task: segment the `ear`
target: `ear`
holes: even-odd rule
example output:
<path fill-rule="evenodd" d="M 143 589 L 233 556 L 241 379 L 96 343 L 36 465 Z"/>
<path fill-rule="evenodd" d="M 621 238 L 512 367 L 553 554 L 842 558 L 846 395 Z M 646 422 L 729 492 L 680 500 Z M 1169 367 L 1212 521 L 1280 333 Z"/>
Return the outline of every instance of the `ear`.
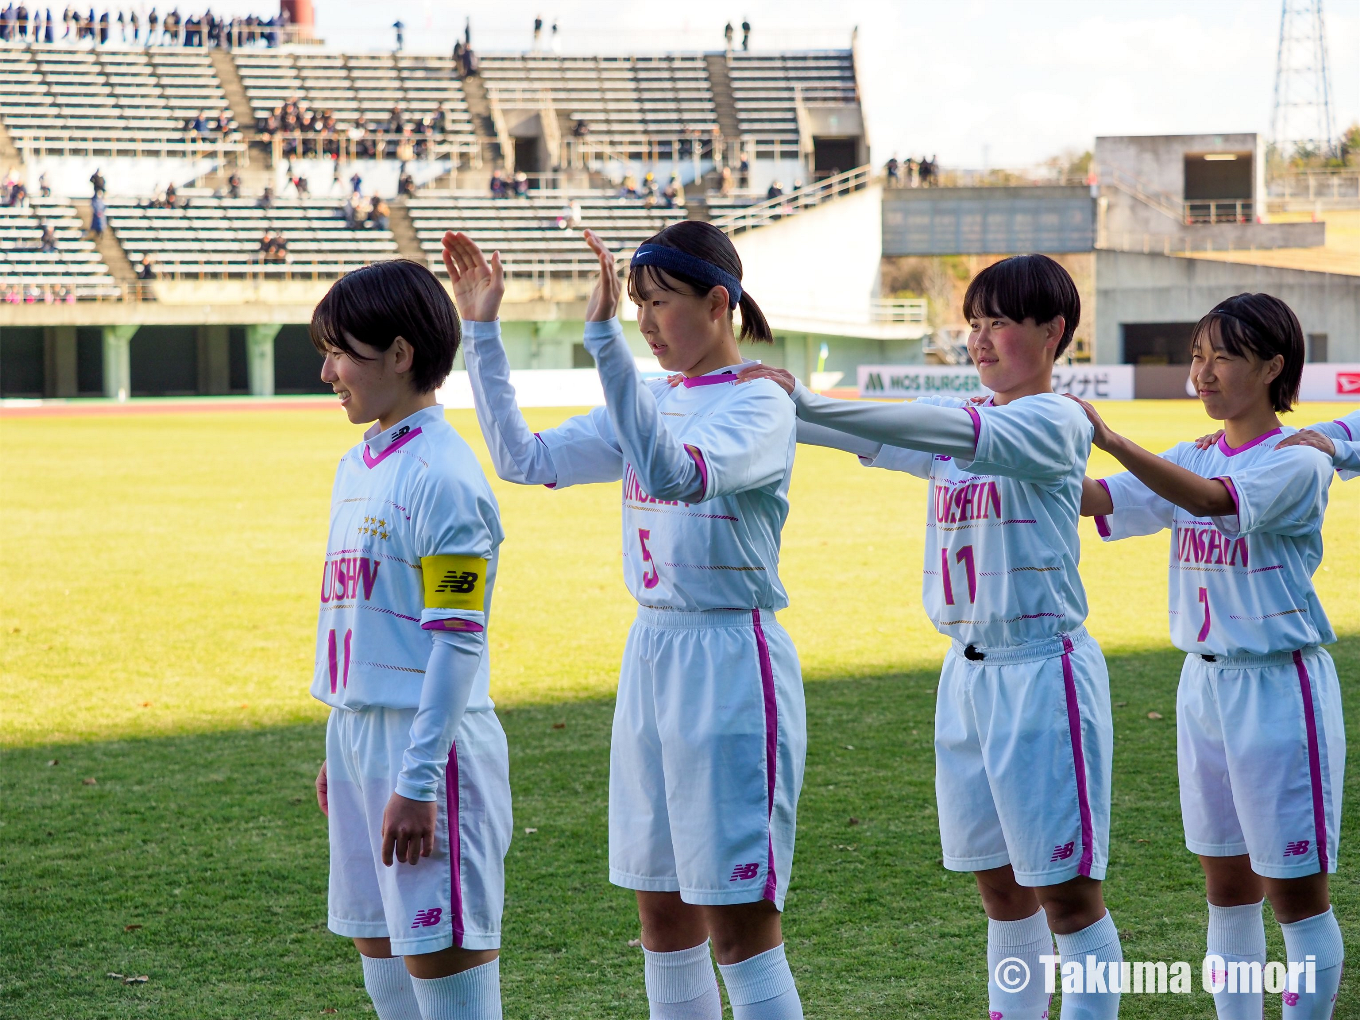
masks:
<path fill-rule="evenodd" d="M 393 368 L 397 374 L 405 374 L 410 372 L 414 363 L 414 347 L 403 337 L 398 335 L 394 340 L 388 354 L 393 358 Z"/>
<path fill-rule="evenodd" d="M 709 292 L 707 298 L 709 315 L 711 320 L 716 321 L 726 317 L 729 310 L 730 294 L 724 286 L 715 286 Z"/>
<path fill-rule="evenodd" d="M 1046 347 L 1052 346 L 1055 350 L 1063 335 L 1066 329 L 1065 316 L 1059 315 L 1044 325 Z"/>
<path fill-rule="evenodd" d="M 1283 371 L 1285 360 L 1282 355 L 1277 354 L 1268 361 L 1263 362 L 1263 382 L 1267 385 L 1271 384 Z"/>

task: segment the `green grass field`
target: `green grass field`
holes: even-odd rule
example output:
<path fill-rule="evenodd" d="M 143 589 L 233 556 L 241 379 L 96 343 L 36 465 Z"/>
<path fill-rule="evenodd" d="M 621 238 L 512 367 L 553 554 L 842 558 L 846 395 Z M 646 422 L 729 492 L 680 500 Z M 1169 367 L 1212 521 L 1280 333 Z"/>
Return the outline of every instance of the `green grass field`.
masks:
<path fill-rule="evenodd" d="M 0 543 L 0 867 L 0 1017 L 37 1018 L 372 1016 L 352 946 L 325 931 L 326 831 L 311 788 L 323 751 L 323 707 L 309 698 L 318 576 L 334 463 L 359 432 L 333 410 L 0 419 L 0 495 L 7 525 Z M 944 645 L 919 608 L 924 482 L 861 468 L 847 455 L 800 449 L 781 567 L 793 604 L 781 617 L 799 647 L 808 684 L 809 758 L 785 933 L 808 1017 L 960 1017 L 985 1015 L 985 921 L 970 879 L 941 869 L 933 798 L 932 694 Z M 646 1016 L 632 895 L 607 885 L 605 803 L 611 698 L 632 604 L 620 580 L 617 487 L 597 486 L 554 493 L 495 482 L 507 530 L 492 624 L 493 689 L 511 745 L 517 835 L 509 854 L 502 976 L 507 1018 Z M 1196 960 L 1203 955 L 1204 904 L 1197 862 L 1184 850 L 1175 787 L 1174 699 L 1180 657 L 1166 639 L 1166 536 L 1105 545 L 1083 526 L 1091 628 L 1109 657 L 1116 726 L 1112 865 L 1106 893 L 1129 959 Z M 1342 640 L 1334 649 L 1351 718 L 1360 710 L 1360 482 L 1334 485 L 1318 587 Z M 1195 403 L 1105 404 L 1110 421 L 1155 450 L 1211 427 Z M 1360 889 L 1350 857 L 1360 831 L 1350 810 L 1333 894 L 1344 932 L 1360 931 Z M 1213 1017 L 1209 995 L 1125 997 L 1125 1017 Z M 1345 983 L 1337 1016 L 1360 1016 L 1360 980 Z M 1289 419 L 1303 425 L 1349 408 L 1311 404 Z M 481 452 L 473 413 L 451 412 L 452 423 Z M 565 412 L 535 411 L 534 427 L 552 426 Z M 1278 928 L 1270 924 L 1271 959 L 1282 959 Z M 146 984 L 124 985 L 108 973 L 149 976 Z M 1353 759 L 1346 797 L 1360 793 Z M 1114 470 L 1097 454 L 1092 474 Z"/>

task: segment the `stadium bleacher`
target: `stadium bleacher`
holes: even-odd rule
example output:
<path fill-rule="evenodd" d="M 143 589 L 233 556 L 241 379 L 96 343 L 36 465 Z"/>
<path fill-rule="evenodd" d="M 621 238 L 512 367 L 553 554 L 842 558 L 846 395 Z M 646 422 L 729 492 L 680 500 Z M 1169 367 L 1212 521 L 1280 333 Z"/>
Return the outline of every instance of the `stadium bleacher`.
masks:
<path fill-rule="evenodd" d="M 630 250 L 668 224 L 685 218 L 685 209 L 647 209 L 641 202 L 604 197 L 598 192 L 536 194 L 528 199 L 501 200 L 453 195 L 421 196 L 409 201 L 407 207 L 423 251 L 432 270 L 445 276 L 440 251 L 443 234 L 449 229 L 464 231 L 487 252 L 499 250 L 508 275 L 591 272 L 598 265 L 582 241 L 580 230 L 557 225 L 572 200 L 580 207 L 581 225 L 597 231 L 614 250 Z"/>
<path fill-rule="evenodd" d="M 378 259 L 396 257 L 398 248 L 390 230 L 349 229 L 333 200 L 279 200 L 268 210 L 247 199 L 194 199 L 188 208 L 165 209 L 113 198 L 108 201 L 108 223 L 134 265 L 149 253 L 161 275 L 205 277 L 254 276 L 334 277 Z M 259 246 L 265 231 L 283 234 L 287 242 L 289 261 L 264 261 Z"/>
<path fill-rule="evenodd" d="M 148 150 L 167 142 L 186 142 L 186 122 L 205 112 L 213 118 L 229 104 L 206 51 L 180 49 L 103 49 L 26 45 L 0 47 L 0 113 L 18 148 L 56 149 L 85 142 L 122 143 L 128 150 L 143 142 Z"/>
<path fill-rule="evenodd" d="M 741 135 L 760 141 L 775 140 L 796 148 L 799 140 L 795 95 L 806 105 L 858 103 L 858 95 L 852 54 L 847 50 L 776 54 L 733 53 L 728 71 Z"/>
<path fill-rule="evenodd" d="M 0 299 L 11 301 L 81 299 L 118 296 L 120 292 L 91 240 L 87 240 L 77 210 L 68 202 L 50 198 L 31 200 L 27 206 L 0 206 L 0 262 L 4 266 L 0 287 Z M 44 225 L 52 227 L 56 243 L 56 252 L 40 251 Z"/>

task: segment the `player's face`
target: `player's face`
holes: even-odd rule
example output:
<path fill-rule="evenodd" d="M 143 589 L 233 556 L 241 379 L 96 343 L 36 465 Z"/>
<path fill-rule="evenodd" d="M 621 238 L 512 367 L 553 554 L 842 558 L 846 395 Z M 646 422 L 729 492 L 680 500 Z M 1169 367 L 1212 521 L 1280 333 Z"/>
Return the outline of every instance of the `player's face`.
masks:
<path fill-rule="evenodd" d="M 1051 372 L 1054 357 L 1053 353 L 1065 327 L 1061 316 L 1050 323 L 1038 324 L 1030 317 L 1019 323 L 1000 314 L 970 318 L 970 332 L 967 345 L 970 356 L 978 370 L 983 385 L 998 393 L 1006 393 L 1030 382 L 1037 377 Z"/>
<path fill-rule="evenodd" d="M 720 297 L 716 300 L 710 295 L 694 295 L 682 290 L 671 291 L 652 285 L 635 300 L 639 327 L 652 353 L 665 371 L 686 373 L 708 359 L 722 343 L 727 330 L 725 304 Z"/>
<path fill-rule="evenodd" d="M 321 379 L 331 386 L 352 423 L 364 424 L 383 418 L 401 401 L 409 384 L 406 376 L 401 370 L 404 356 L 409 361 L 409 346 L 399 339 L 386 352 L 350 337 L 350 345 L 359 357 L 352 356 L 336 348 L 327 349 L 321 372 Z"/>
<path fill-rule="evenodd" d="M 1223 348 L 1216 325 L 1211 324 L 1198 339 L 1192 349 L 1190 379 L 1209 416 L 1218 420 L 1232 419 L 1258 409 L 1261 404 L 1270 405 L 1270 385 L 1283 367 L 1283 358 L 1278 355 L 1268 362 L 1247 351 L 1237 356 Z"/>

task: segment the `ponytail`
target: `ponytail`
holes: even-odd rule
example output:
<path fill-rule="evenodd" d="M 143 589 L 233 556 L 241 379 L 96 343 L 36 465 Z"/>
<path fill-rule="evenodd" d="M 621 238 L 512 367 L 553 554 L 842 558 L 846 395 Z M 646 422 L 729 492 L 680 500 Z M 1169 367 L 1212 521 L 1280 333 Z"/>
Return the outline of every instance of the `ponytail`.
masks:
<path fill-rule="evenodd" d="M 753 299 L 743 290 L 739 305 L 741 313 L 742 324 L 739 340 L 772 343 L 774 338 L 768 323 L 762 311 Z"/>

